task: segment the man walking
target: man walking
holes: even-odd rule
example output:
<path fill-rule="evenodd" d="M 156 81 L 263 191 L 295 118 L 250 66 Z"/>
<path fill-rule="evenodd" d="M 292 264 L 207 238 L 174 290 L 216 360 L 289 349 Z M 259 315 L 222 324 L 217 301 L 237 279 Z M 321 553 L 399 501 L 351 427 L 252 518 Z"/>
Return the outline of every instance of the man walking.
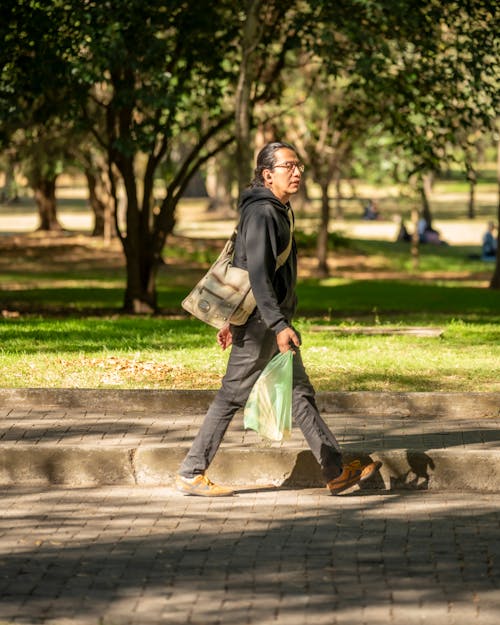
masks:
<path fill-rule="evenodd" d="M 234 253 L 233 264 L 248 271 L 251 285 L 257 307 L 243 326 L 226 325 L 217 333 L 217 340 L 223 350 L 232 345 L 231 352 L 222 385 L 210 407 L 176 478 L 176 488 L 185 494 L 203 496 L 229 496 L 234 494 L 231 489 L 214 484 L 205 474 L 236 411 L 245 405 L 252 388 L 263 369 L 278 352 L 294 351 L 292 413 L 321 468 L 328 489 L 335 495 L 373 476 L 382 463 L 373 462 L 363 466 L 359 460 L 344 465 L 338 442 L 320 415 L 315 400 L 315 392 L 305 371 L 300 352 L 300 338 L 292 325 L 296 307 L 297 252 L 293 234 L 293 213 L 289 203 L 290 197 L 298 191 L 304 169 L 293 146 L 283 142 L 273 142 L 266 145 L 258 154 L 254 176 L 249 188 L 242 195 L 240 205 L 240 219 Z M 286 262 L 277 269 L 276 259 L 291 243 L 291 250 Z"/>

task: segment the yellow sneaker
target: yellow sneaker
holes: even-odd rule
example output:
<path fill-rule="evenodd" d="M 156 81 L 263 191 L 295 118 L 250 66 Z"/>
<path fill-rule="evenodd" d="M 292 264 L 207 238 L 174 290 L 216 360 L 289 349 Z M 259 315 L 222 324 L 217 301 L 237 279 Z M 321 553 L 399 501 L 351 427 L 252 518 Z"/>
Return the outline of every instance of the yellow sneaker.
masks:
<path fill-rule="evenodd" d="M 234 495 L 234 491 L 228 488 L 221 486 L 219 486 L 210 481 L 209 478 L 204 475 L 198 475 L 193 478 L 187 478 L 177 474 L 175 482 L 177 490 L 187 495 L 201 496 L 206 497 L 221 497 Z"/>
<path fill-rule="evenodd" d="M 331 480 L 327 483 L 327 487 L 330 491 L 332 495 L 336 495 L 351 487 L 356 484 L 364 482 L 370 478 L 379 470 L 382 465 L 381 461 L 372 462 L 363 466 L 359 460 L 355 460 L 350 463 L 343 466 L 342 472 L 338 477 Z"/>

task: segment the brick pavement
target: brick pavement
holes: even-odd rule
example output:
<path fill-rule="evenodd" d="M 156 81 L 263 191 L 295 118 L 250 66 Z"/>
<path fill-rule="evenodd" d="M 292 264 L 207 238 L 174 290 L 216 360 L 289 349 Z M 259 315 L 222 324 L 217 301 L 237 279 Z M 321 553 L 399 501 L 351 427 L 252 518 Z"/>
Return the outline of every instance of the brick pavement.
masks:
<path fill-rule="evenodd" d="M 203 418 L 202 411 L 175 412 L 175 405 L 164 411 L 145 409 L 94 409 L 27 406 L 0 408 L 0 485 L 61 483 L 79 486 L 114 484 L 169 485 Z M 434 415 L 416 416 L 405 414 L 372 415 L 325 412 L 323 416 L 337 437 L 346 455 L 364 456 L 382 460 L 384 466 L 377 487 L 447 488 L 496 491 L 500 482 L 500 416 L 438 418 Z M 237 415 L 230 427 L 211 469 L 212 478 L 236 484 L 248 483 L 249 479 L 256 483 L 318 486 L 322 483 L 320 472 L 298 428 L 294 428 L 291 439 L 264 447 L 255 432 L 243 430 L 241 415 Z"/>
<path fill-rule="evenodd" d="M 90 410 L 70 408 L 49 408 L 32 406 L 27 408 L 0 408 L 0 443 L 72 446 L 77 445 L 89 446 L 98 444 L 133 447 L 156 445 L 189 445 L 201 424 L 205 413 L 191 411 L 179 414 L 172 407 L 165 411 L 131 410 Z M 344 413 L 322 413 L 324 417 L 344 447 L 353 447 L 364 443 L 376 449 L 416 448 L 420 449 L 460 447 L 470 449 L 498 448 L 500 437 L 500 414 L 483 419 L 469 418 L 437 419 L 434 415 L 416 418 L 405 415 L 373 415 L 369 416 Z M 237 415 L 233 421 L 224 440 L 225 447 L 237 447 L 259 444 L 259 438 L 253 431 L 243 429 L 241 416 Z M 304 439 L 299 429 L 294 427 L 291 439 L 270 446 L 274 448 L 285 447 L 299 449 L 304 447 Z"/>
<path fill-rule="evenodd" d="M 332 498 L 322 489 L 242 489 L 236 497 L 220 500 L 185 497 L 165 487 L 118 486 L 102 488 L 1 488 L 2 512 L 0 519 L 0 623 L 28 625 L 182 625 L 272 625 L 383 625 L 497 625 L 500 617 L 500 498 L 499 494 L 438 492 L 358 493 Z"/>

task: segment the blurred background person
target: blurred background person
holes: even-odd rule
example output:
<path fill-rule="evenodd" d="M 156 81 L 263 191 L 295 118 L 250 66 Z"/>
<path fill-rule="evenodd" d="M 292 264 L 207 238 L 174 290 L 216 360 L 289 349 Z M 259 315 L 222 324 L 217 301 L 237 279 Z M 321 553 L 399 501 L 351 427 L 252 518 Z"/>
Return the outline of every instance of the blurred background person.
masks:
<path fill-rule="evenodd" d="M 498 246 L 498 241 L 494 234 L 497 229 L 496 224 L 491 221 L 488 223 L 487 232 L 483 235 L 482 246 L 482 252 L 481 259 L 485 261 L 496 261 L 496 258 Z"/>

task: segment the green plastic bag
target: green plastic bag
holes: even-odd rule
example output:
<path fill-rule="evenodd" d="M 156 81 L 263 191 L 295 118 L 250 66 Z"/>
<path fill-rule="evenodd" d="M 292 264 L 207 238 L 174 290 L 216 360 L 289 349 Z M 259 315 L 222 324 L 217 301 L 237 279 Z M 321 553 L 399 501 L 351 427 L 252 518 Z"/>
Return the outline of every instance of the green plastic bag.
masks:
<path fill-rule="evenodd" d="M 257 380 L 250 394 L 244 409 L 244 427 L 256 431 L 264 438 L 274 441 L 280 441 L 291 434 L 292 409 L 293 361 L 293 352 L 290 350 L 284 353 L 277 354 L 267 365 Z"/>

